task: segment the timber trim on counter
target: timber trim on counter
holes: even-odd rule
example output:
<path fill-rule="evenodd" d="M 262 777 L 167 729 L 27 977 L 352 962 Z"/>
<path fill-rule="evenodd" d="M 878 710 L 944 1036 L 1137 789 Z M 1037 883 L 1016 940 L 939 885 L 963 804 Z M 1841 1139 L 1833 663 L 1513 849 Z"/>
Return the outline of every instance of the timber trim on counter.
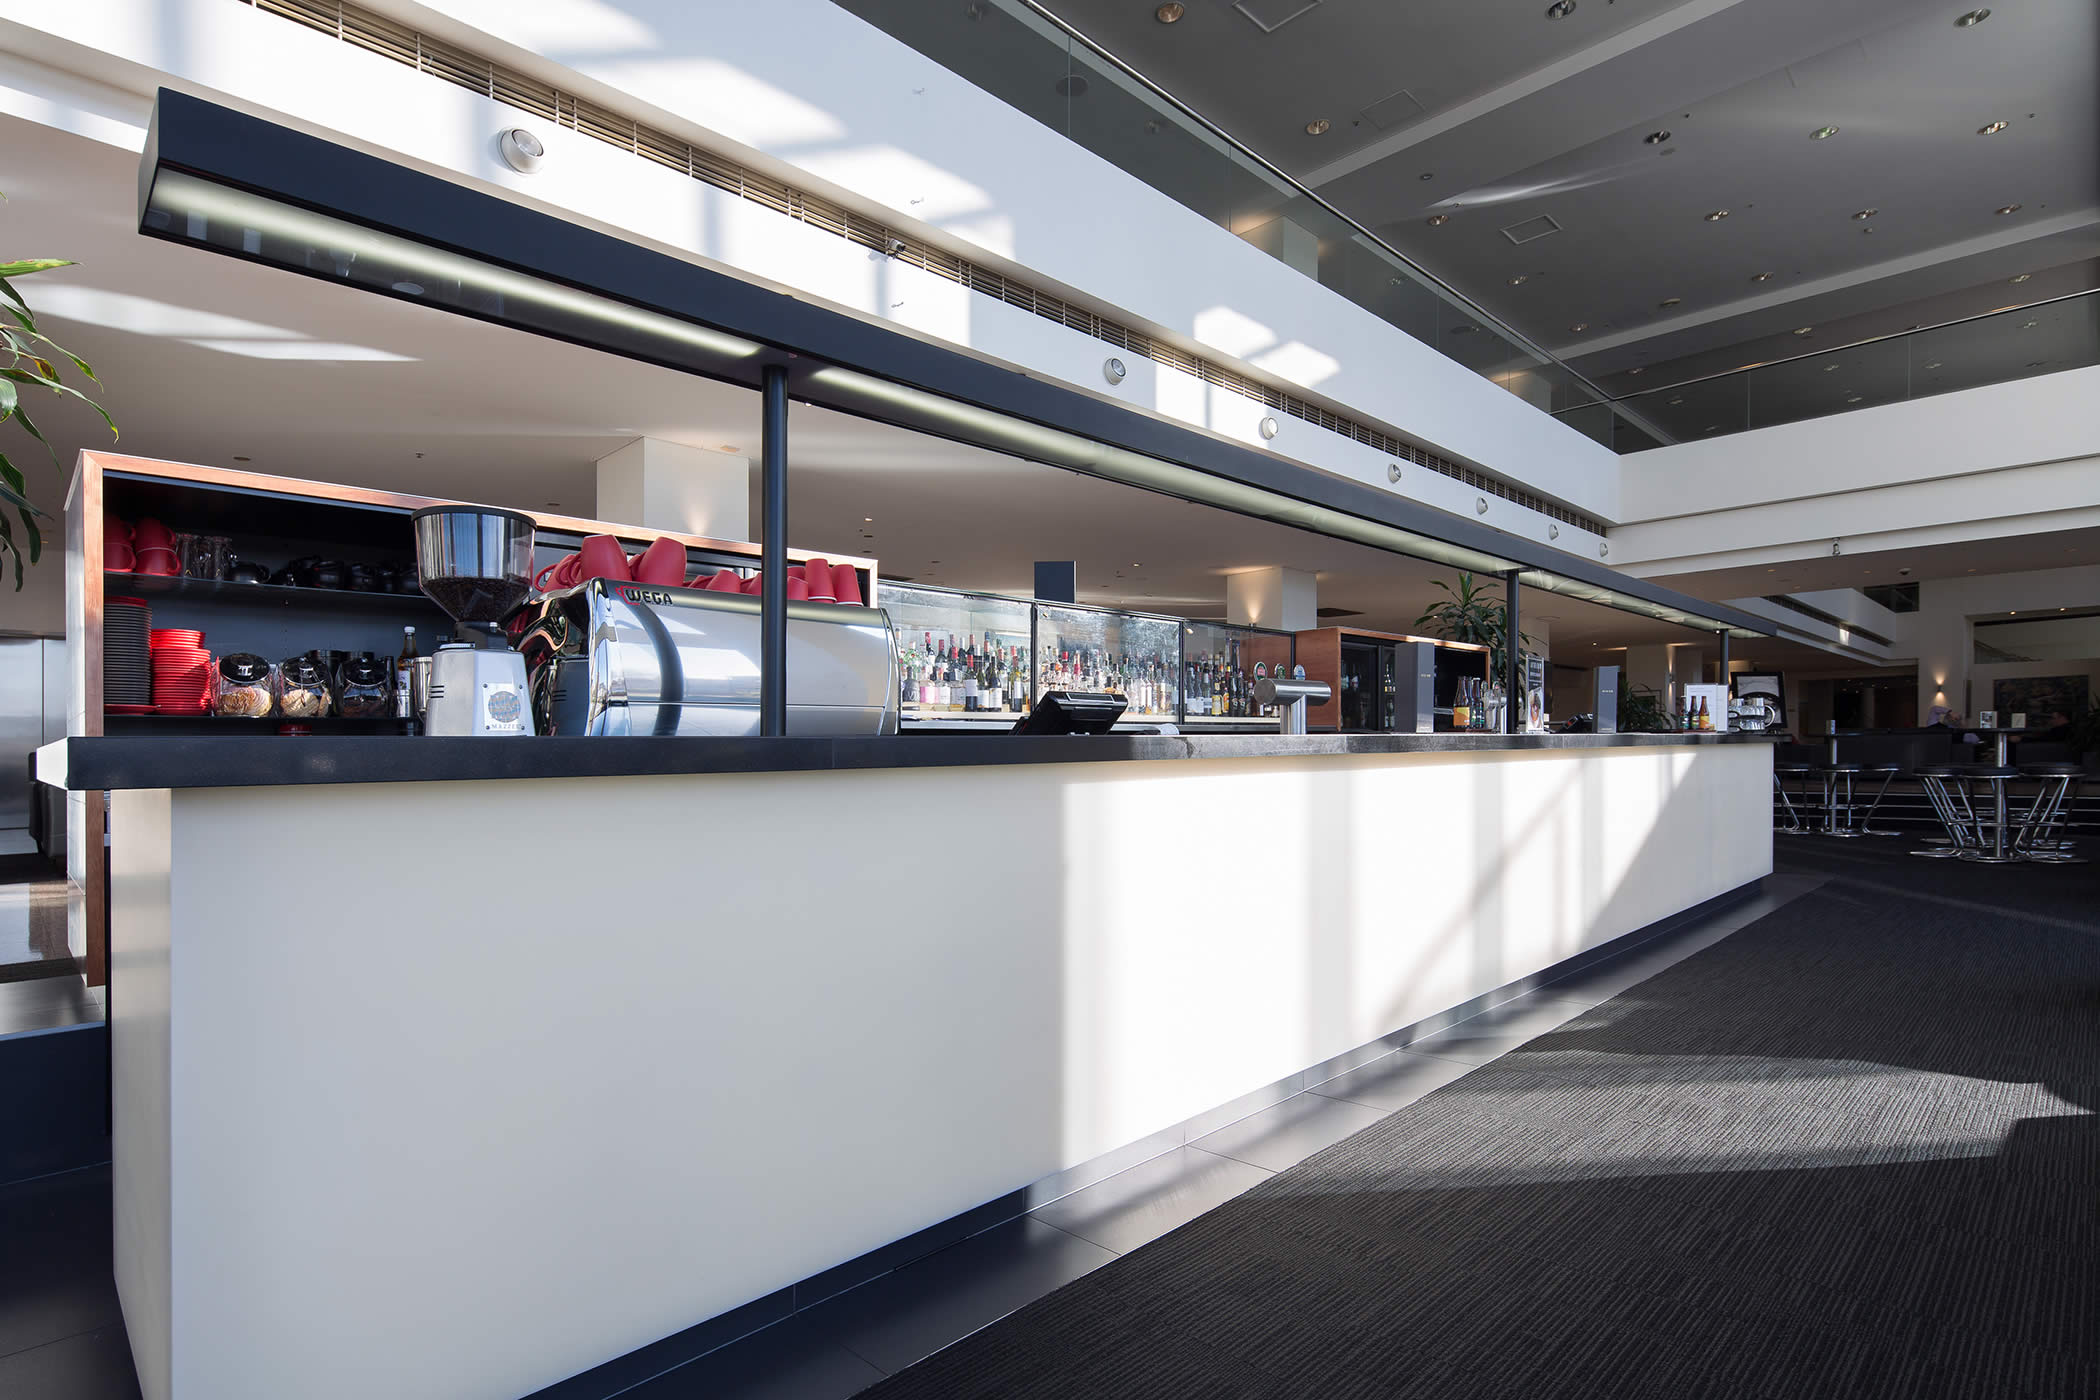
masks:
<path fill-rule="evenodd" d="M 159 789 L 620 777 L 1193 760 L 1288 760 L 1771 743 L 1762 734 L 1347 734 L 1286 736 L 1273 733 L 1037 736 L 1010 734 L 828 737 L 309 737 L 294 740 L 252 735 L 70 739 L 38 751 L 40 780 L 68 788 Z"/>

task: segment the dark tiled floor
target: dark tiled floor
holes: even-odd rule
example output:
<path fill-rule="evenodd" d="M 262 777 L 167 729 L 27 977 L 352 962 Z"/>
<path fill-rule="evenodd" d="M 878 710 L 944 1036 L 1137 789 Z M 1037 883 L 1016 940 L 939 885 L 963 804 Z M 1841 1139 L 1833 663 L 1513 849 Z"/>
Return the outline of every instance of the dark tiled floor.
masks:
<path fill-rule="evenodd" d="M 78 975 L 70 972 L 61 975 L 0 982 L 0 1037 L 100 1021 L 104 1015 L 104 988 L 87 988 Z"/>
<path fill-rule="evenodd" d="M 862 1389 L 1235 1197 L 1251 1186 L 1613 996 L 1820 883 L 1817 878 L 1777 877 L 1766 895 L 1364 1065 L 1201 1138 L 913 1262 L 721 1349 L 620 1392 L 624 1400 L 842 1400 Z M 127 1400 L 138 1395 L 110 1282 L 107 1167 L 0 1188 L 0 1397 L 34 1400 Z"/>
<path fill-rule="evenodd" d="M 72 965 L 67 946 L 66 881 L 53 867 L 34 856 L 0 856 L 0 978 L 36 974 L 45 969 L 37 965 Z"/>
<path fill-rule="evenodd" d="M 111 1272 L 109 1167 L 102 1166 L 0 1187 L 0 1396 L 30 1400 L 122 1400 L 138 1395 Z"/>

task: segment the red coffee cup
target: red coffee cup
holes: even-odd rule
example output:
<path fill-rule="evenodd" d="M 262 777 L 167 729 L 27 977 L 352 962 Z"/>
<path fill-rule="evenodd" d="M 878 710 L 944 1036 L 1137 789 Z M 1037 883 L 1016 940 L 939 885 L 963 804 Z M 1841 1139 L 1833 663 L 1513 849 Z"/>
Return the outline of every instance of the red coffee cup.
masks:
<path fill-rule="evenodd" d="M 852 606 L 864 606 L 864 598 L 860 587 L 858 569 L 851 565 L 839 564 L 832 567 L 835 600 L 841 605 Z"/>
<path fill-rule="evenodd" d="M 802 576 L 808 588 L 809 600 L 817 602 L 837 602 L 832 575 L 832 566 L 822 556 L 807 560 L 803 567 Z"/>
<path fill-rule="evenodd" d="M 804 579 L 790 576 L 785 582 L 785 594 L 788 601 L 808 601 L 810 596 L 807 585 Z"/>
<path fill-rule="evenodd" d="M 754 573 L 742 581 L 739 591 L 746 595 L 759 595 L 762 591 L 762 574 Z"/>
<path fill-rule="evenodd" d="M 669 537 L 659 537 L 632 562 L 631 573 L 635 581 L 660 586 L 683 586 L 685 580 L 686 550 L 682 543 Z"/>
<path fill-rule="evenodd" d="M 104 525 L 105 542 L 122 542 L 129 544 L 133 537 L 132 527 L 120 518 L 106 515 Z"/>
<path fill-rule="evenodd" d="M 568 555 L 543 568 L 534 578 L 533 590 L 543 593 L 553 591 L 563 586 L 558 580 L 558 575 L 574 556 Z"/>
<path fill-rule="evenodd" d="M 627 558 L 617 539 L 609 535 L 593 535 L 584 539 L 579 550 L 578 582 L 600 577 L 623 581 L 631 581 L 632 577 Z"/>
<path fill-rule="evenodd" d="M 718 591 L 736 593 L 742 593 L 743 579 L 731 569 L 723 568 L 706 580 L 705 587 L 707 591 Z"/>
<path fill-rule="evenodd" d="M 140 518 L 132 528 L 132 541 L 138 549 L 163 548 L 172 550 L 175 536 L 163 525 L 153 518 Z"/>
<path fill-rule="evenodd" d="M 128 545 L 111 542 L 105 544 L 105 571 L 130 572 L 134 567 L 135 559 L 134 552 Z"/>

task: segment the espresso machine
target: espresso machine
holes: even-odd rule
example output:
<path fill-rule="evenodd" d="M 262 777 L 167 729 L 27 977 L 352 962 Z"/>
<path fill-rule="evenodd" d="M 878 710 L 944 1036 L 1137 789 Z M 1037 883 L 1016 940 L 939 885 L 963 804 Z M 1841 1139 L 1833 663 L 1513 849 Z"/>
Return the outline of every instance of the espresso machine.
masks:
<path fill-rule="evenodd" d="M 527 599 L 531 584 L 536 522 L 517 512 L 462 505 L 438 505 L 412 512 L 420 588 L 458 623 L 461 639 L 438 647 L 432 657 L 424 729 L 432 736 L 531 735 L 536 733 L 523 657 L 511 646 L 503 625 Z"/>
<path fill-rule="evenodd" d="M 597 578 L 534 598 L 513 626 L 530 681 L 533 720 L 541 734 L 599 736 L 745 736 L 759 733 L 761 599 L 756 596 Z M 791 601 L 788 605 L 788 733 L 799 736 L 887 735 L 897 732 L 897 653 L 886 614 L 879 608 Z"/>

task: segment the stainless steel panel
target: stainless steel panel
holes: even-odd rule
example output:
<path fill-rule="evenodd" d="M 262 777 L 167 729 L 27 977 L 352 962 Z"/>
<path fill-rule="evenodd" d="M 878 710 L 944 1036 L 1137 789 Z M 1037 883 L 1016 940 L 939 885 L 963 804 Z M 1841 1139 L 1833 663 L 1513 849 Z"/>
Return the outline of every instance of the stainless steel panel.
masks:
<path fill-rule="evenodd" d="M 30 757 L 43 740 L 43 638 L 0 638 L 0 830 L 27 829 L 30 819 Z"/>
<path fill-rule="evenodd" d="M 1619 708 L 1619 696 L 1621 668 L 1617 666 L 1599 666 L 1594 670 L 1594 731 L 1598 733 L 1616 733 Z"/>
<path fill-rule="evenodd" d="M 68 692 L 71 683 L 66 642 L 60 638 L 45 638 L 42 644 L 43 688 L 42 711 L 42 743 L 49 744 L 67 736 Z"/>

